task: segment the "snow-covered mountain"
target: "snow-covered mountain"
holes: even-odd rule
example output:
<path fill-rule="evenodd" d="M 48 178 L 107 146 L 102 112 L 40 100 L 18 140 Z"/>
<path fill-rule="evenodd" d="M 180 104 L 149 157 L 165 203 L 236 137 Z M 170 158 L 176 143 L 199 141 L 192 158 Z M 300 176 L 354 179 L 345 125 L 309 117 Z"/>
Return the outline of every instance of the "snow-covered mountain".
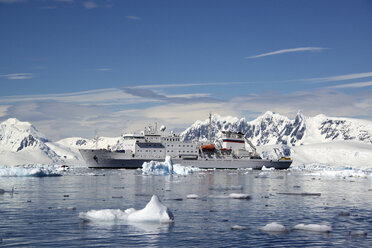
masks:
<path fill-rule="evenodd" d="M 372 167 L 372 122 L 367 120 L 344 118 L 328 117 L 324 115 L 318 115 L 314 117 L 305 117 L 300 111 L 294 119 L 268 111 L 254 120 L 248 122 L 243 118 L 238 118 L 229 116 L 223 117 L 213 114 L 210 133 L 212 140 L 217 141 L 222 137 L 222 131 L 227 130 L 243 132 L 257 147 L 263 157 L 276 156 L 272 151 L 272 147 L 278 147 L 290 152 L 295 164 L 321 163 L 335 166 Z M 121 148 L 122 137 L 98 137 L 90 139 L 76 137 L 68 138 L 55 142 L 50 141 L 43 135 L 30 123 L 12 118 L 0 123 L 0 165 L 12 165 L 34 163 L 57 164 L 72 164 L 81 165 L 85 164 L 78 150 L 80 148 Z M 181 135 L 182 140 L 208 140 L 209 119 L 202 121 L 197 121 L 184 131 Z"/>
<path fill-rule="evenodd" d="M 216 140 L 220 139 L 224 130 L 238 131 L 244 133 L 256 146 L 281 144 L 293 146 L 308 144 L 347 140 L 352 141 L 356 141 L 368 144 L 372 144 L 372 122 L 358 119 L 329 117 L 322 115 L 318 115 L 314 117 L 305 117 L 300 111 L 293 120 L 279 114 L 269 111 L 252 121 L 247 121 L 243 118 L 240 119 L 232 117 L 222 117 L 218 115 L 213 115 L 211 125 L 211 139 Z M 197 121 L 183 132 L 181 136 L 183 140 L 206 140 L 208 137 L 209 119 L 202 121 Z"/>
<path fill-rule="evenodd" d="M 36 159 L 41 162 L 46 163 L 54 163 L 59 161 L 62 159 L 46 144 L 49 142 L 34 126 L 27 122 L 22 122 L 14 118 L 10 118 L 0 124 L 0 152 L 1 160 L 2 164 L 7 164 L 15 162 L 18 163 L 27 163 L 28 161 Z"/>

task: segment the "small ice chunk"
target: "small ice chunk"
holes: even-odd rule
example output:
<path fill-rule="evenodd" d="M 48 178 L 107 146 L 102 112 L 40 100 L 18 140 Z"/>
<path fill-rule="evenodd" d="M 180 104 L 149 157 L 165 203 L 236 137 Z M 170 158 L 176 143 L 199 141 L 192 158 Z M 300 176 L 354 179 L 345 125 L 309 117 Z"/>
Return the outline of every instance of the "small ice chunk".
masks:
<path fill-rule="evenodd" d="M 76 210 L 76 207 L 72 206 L 71 207 L 67 207 L 67 210 Z"/>
<path fill-rule="evenodd" d="M 367 232 L 361 230 L 357 230 L 355 231 L 351 231 L 348 233 L 352 236 L 367 236 Z"/>
<path fill-rule="evenodd" d="M 270 223 L 266 225 L 265 226 L 260 228 L 259 230 L 265 232 L 286 232 L 287 230 L 284 226 L 275 222 L 271 222 L 273 223 Z"/>
<path fill-rule="evenodd" d="M 247 199 L 247 200 L 251 198 L 250 195 L 246 194 L 238 193 L 233 193 L 229 194 L 229 197 L 233 199 Z"/>
<path fill-rule="evenodd" d="M 303 224 L 298 224 L 292 229 L 299 230 L 309 231 L 318 232 L 331 232 L 332 230 L 331 226 L 318 224 L 307 224 L 309 225 Z"/>
<path fill-rule="evenodd" d="M 199 198 L 199 195 L 195 194 L 191 194 L 187 195 L 187 198 L 190 199 L 195 199 Z"/>
<path fill-rule="evenodd" d="M 275 170 L 275 168 L 274 167 L 270 167 L 268 168 L 264 166 L 260 169 L 263 171 L 268 171 Z"/>
<path fill-rule="evenodd" d="M 243 226 L 237 225 L 235 225 L 231 227 L 231 230 L 247 230 L 248 228 Z"/>

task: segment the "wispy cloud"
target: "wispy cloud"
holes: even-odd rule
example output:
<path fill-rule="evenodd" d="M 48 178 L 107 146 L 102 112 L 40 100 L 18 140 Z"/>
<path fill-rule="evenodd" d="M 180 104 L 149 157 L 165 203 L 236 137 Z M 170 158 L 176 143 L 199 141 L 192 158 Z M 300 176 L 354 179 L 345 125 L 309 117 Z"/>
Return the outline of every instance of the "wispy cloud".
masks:
<path fill-rule="evenodd" d="M 27 2 L 27 0 L 0 0 L 0 4 L 9 4 L 18 3 Z"/>
<path fill-rule="evenodd" d="M 327 82 L 340 81 L 356 79 L 371 77 L 372 77 L 372 72 L 366 72 L 364 73 L 346 74 L 342 75 L 326 77 L 316 78 L 305 79 L 301 79 L 300 81 L 317 82 Z"/>
<path fill-rule="evenodd" d="M 131 15 L 127 16 L 125 16 L 126 19 L 135 20 L 141 20 L 142 18 L 137 16 Z"/>
<path fill-rule="evenodd" d="M 110 71 L 113 69 L 111 68 L 98 68 L 95 70 L 100 71 Z"/>
<path fill-rule="evenodd" d="M 188 87 L 209 86 L 215 86 L 234 85 L 240 85 L 249 84 L 253 84 L 256 82 L 215 82 L 213 83 L 189 83 L 171 84 L 164 84 L 146 85 L 141 85 L 133 87 L 134 88 L 169 88 Z"/>
<path fill-rule="evenodd" d="M 168 94 L 150 89 L 125 87 L 121 89 L 115 88 L 59 94 L 0 97 L 0 119 L 14 117 L 31 122 L 49 137 L 55 140 L 60 138 L 74 136 L 91 137 L 95 129 L 99 128 L 99 135 L 118 136 L 123 130 L 130 131 L 139 130 L 146 123 L 156 121 L 167 125 L 169 129 L 175 128 L 180 129 L 185 128 L 198 119 L 205 119 L 208 113 L 212 111 L 217 114 L 244 117 L 250 116 L 254 113 L 264 112 L 269 110 L 293 117 L 300 108 L 305 115 L 311 116 L 322 113 L 331 116 L 346 116 L 350 117 L 365 116 L 372 116 L 372 106 L 371 91 L 343 93 L 334 89 L 324 89 L 311 92 L 300 91 L 288 93 L 272 92 L 244 95 L 223 101 L 214 98 L 209 94 Z"/>
<path fill-rule="evenodd" d="M 87 1 L 83 2 L 83 7 L 87 9 L 93 9 L 98 7 L 98 5 L 93 1 Z"/>
<path fill-rule="evenodd" d="M 334 89 L 351 88 L 359 88 L 372 86 L 372 81 L 368 81 L 370 82 L 360 82 L 356 83 L 344 84 L 332 86 L 326 87 L 331 89 L 333 88 Z"/>
<path fill-rule="evenodd" d="M 54 94 L 32 95 L 4 96 L 0 98 L 0 104 L 11 104 L 25 102 L 48 101 L 56 101 L 60 102 L 73 103 L 85 105 L 103 105 L 108 106 L 133 104 L 137 103 L 152 102 L 153 100 L 149 99 L 145 99 L 140 97 L 136 97 L 125 93 L 121 90 L 116 88 L 107 88 L 105 89 L 93 90 L 77 92 L 69 93 Z"/>
<path fill-rule="evenodd" d="M 275 51 L 261 54 L 252 56 L 245 57 L 245 59 L 251 59 L 263 57 L 268 56 L 276 55 L 286 53 L 301 52 L 308 51 L 312 52 L 317 51 L 321 51 L 326 49 L 328 48 L 314 47 L 298 47 L 300 48 L 296 48 L 284 49 Z"/>
<path fill-rule="evenodd" d="M 372 99 L 370 99 L 371 92 L 363 95 L 357 93 L 347 94 L 338 91 L 327 89 L 323 89 L 312 92 L 298 91 L 286 94 L 282 94 L 278 92 L 268 92 L 261 94 L 252 94 L 235 98 L 230 103 L 235 106 L 236 110 L 254 112 L 264 112 L 269 110 L 283 114 L 290 117 L 294 117 L 299 109 L 301 109 L 305 115 L 312 116 L 319 114 L 324 114 L 330 116 L 340 116 L 349 117 L 368 116 L 370 119 L 372 115 Z"/>
<path fill-rule="evenodd" d="M 8 74 L 0 75 L 0 77 L 4 77 L 10 80 L 16 80 L 29 79 L 34 77 L 35 76 L 31 73 L 11 73 L 13 74 Z"/>
<path fill-rule="evenodd" d="M 201 103 L 212 102 L 221 102 L 221 100 L 214 98 L 213 98 L 206 94 L 202 95 L 198 94 L 182 95 L 174 95 L 168 96 L 149 89 L 137 88 L 123 87 L 122 90 L 126 93 L 128 94 L 146 99 L 151 99 L 160 101 L 165 102 L 177 104 Z"/>

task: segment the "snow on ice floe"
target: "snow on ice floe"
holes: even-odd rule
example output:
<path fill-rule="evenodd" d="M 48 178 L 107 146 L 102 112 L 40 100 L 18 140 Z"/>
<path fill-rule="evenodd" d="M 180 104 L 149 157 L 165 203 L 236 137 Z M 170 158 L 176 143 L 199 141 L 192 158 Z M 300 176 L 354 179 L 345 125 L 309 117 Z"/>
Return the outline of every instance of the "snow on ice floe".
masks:
<path fill-rule="evenodd" d="M 251 196 L 247 194 L 239 193 L 232 193 L 228 195 L 212 195 L 208 196 L 209 198 L 218 199 L 240 199 L 247 200 L 251 199 Z"/>
<path fill-rule="evenodd" d="M 142 166 L 142 174 L 147 175 L 188 175 L 200 170 L 199 168 L 182 166 L 179 164 L 173 164 L 172 160 L 170 156 L 166 156 L 165 160 L 164 162 L 152 161 L 148 162 L 144 162 Z"/>
<path fill-rule="evenodd" d="M 62 176 L 61 171 L 60 169 L 55 166 L 51 165 L 46 165 L 28 164 L 30 165 L 26 165 L 12 166 L 11 167 L 5 166 L 0 166 L 0 177 L 41 177 L 58 176 Z"/>
<path fill-rule="evenodd" d="M 186 196 L 188 199 L 195 199 L 199 198 L 199 195 L 195 194 L 190 194 Z"/>
<path fill-rule="evenodd" d="M 248 228 L 243 226 L 237 225 L 235 225 L 231 227 L 231 230 L 247 230 Z"/>
<path fill-rule="evenodd" d="M 271 222 L 273 223 L 270 223 L 266 225 L 265 226 L 260 228 L 259 230 L 263 232 L 287 232 L 287 229 L 282 225 L 275 222 Z"/>
<path fill-rule="evenodd" d="M 332 231 L 332 227 L 327 225 L 317 224 L 297 224 L 297 225 L 293 227 L 293 229 L 298 230 L 308 231 L 317 232 L 330 232 Z"/>
<path fill-rule="evenodd" d="M 365 178 L 372 179 L 372 168 L 360 169 L 349 167 L 335 167 L 327 165 L 317 164 L 308 164 L 306 165 L 302 165 L 292 169 L 293 170 L 298 171 L 302 171 L 306 173 L 308 173 L 308 175 L 315 176 L 331 178 L 343 179 L 352 178 Z"/>
<path fill-rule="evenodd" d="M 79 218 L 87 221 L 116 223 L 121 221 L 137 223 L 148 223 L 146 222 L 155 223 L 170 223 L 174 221 L 174 217 L 171 211 L 167 207 L 162 204 L 157 196 L 153 195 L 149 203 L 143 209 L 139 210 L 132 208 L 127 209 L 123 211 L 119 209 L 109 209 L 95 210 L 91 210 L 87 212 L 79 212 Z"/>

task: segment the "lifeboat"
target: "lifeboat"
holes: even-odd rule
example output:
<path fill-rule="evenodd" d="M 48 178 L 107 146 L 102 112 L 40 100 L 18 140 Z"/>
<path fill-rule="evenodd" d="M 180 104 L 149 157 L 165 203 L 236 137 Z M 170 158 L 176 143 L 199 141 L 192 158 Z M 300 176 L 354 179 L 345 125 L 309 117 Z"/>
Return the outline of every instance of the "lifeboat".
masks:
<path fill-rule="evenodd" d="M 215 148 L 214 144 L 211 144 L 207 145 L 202 145 L 201 148 L 204 152 L 204 150 L 209 150 L 210 151 L 215 150 Z"/>

